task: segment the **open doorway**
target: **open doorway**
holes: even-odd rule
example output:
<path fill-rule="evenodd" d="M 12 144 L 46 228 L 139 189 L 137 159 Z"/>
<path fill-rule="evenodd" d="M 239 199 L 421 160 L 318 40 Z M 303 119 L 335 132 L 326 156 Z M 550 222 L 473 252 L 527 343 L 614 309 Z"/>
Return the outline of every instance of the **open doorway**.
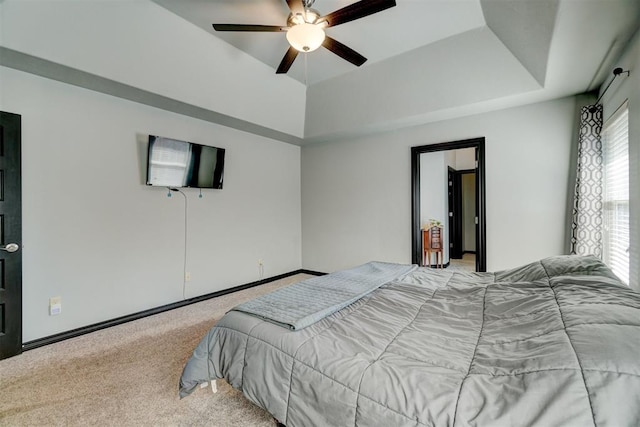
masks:
<path fill-rule="evenodd" d="M 440 263 L 446 266 L 459 267 L 476 271 L 486 271 L 486 242 L 484 162 L 484 138 L 421 146 L 412 148 L 412 262 L 421 265 L 434 266 L 431 250 L 426 251 L 430 235 L 434 230 L 442 234 L 442 250 L 435 254 L 436 266 L 438 262 L 438 256 L 442 257 Z"/>

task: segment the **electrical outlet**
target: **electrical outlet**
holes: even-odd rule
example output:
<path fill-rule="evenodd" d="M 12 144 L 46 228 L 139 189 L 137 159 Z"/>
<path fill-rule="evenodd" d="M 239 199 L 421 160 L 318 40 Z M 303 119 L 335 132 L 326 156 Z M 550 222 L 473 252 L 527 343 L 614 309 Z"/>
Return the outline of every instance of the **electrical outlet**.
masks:
<path fill-rule="evenodd" d="M 190 272 L 186 272 L 185 275 L 185 281 L 189 281 L 191 280 L 191 276 Z"/>
<path fill-rule="evenodd" d="M 49 312 L 50 316 L 58 315 L 61 314 L 61 298 L 62 297 L 59 296 L 55 297 L 51 297 L 49 301 Z"/>
<path fill-rule="evenodd" d="M 258 259 L 258 268 L 259 278 L 262 279 L 264 275 L 264 262 L 262 258 Z"/>

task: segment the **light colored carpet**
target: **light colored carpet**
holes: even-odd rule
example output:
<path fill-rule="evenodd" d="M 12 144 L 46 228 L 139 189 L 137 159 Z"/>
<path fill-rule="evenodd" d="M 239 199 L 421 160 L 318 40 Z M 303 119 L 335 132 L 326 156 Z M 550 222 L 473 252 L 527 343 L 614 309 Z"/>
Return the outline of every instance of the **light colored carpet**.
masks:
<path fill-rule="evenodd" d="M 452 271 L 467 271 L 476 272 L 476 258 L 475 254 L 465 253 L 461 259 L 450 259 L 450 264 L 447 268 L 447 270 Z"/>
<path fill-rule="evenodd" d="M 0 426 L 7 426 L 152 426 L 275 426 L 270 415 L 246 400 L 241 393 L 233 389 L 223 381 L 218 381 L 218 393 L 212 393 L 211 388 L 199 389 L 185 399 L 178 399 L 178 383 L 183 367 L 196 345 L 213 324 L 231 308 L 239 303 L 312 276 L 300 274 L 281 280 L 177 309 L 26 352 L 20 355 L 0 362 Z"/>

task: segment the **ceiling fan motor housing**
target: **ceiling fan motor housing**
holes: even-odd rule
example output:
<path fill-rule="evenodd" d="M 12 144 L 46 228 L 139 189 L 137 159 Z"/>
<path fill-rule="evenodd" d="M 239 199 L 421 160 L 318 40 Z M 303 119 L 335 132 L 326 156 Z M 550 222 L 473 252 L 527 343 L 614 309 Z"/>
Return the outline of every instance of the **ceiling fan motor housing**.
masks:
<path fill-rule="evenodd" d="M 287 20 L 287 25 L 290 27 L 301 24 L 305 23 L 312 24 L 318 24 L 318 21 L 321 16 L 319 12 L 315 9 L 307 8 L 304 14 L 300 13 L 295 13 L 291 12 Z"/>

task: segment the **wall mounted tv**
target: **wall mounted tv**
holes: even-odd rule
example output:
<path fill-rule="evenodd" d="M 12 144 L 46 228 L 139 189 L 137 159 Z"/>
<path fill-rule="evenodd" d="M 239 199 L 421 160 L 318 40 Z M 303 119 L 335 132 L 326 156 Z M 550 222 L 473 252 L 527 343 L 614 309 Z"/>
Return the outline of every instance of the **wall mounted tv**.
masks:
<path fill-rule="evenodd" d="M 147 180 L 146 184 L 151 186 L 178 187 L 207 188 L 222 189 L 223 184 L 225 149 L 202 145 L 153 135 L 149 135 L 147 170 Z"/>

